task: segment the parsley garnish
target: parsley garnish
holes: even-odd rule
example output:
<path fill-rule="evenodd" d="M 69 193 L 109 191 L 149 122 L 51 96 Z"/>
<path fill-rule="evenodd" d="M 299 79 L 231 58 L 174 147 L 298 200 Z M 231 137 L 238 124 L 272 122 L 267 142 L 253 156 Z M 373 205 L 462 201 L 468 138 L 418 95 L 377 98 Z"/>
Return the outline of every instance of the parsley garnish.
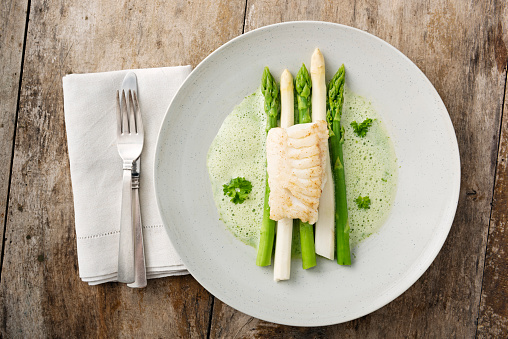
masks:
<path fill-rule="evenodd" d="M 368 118 L 361 123 L 359 124 L 355 121 L 351 122 L 351 124 L 350 124 L 353 128 L 354 132 L 360 137 L 364 137 L 366 134 L 368 130 L 368 129 L 372 124 L 372 119 Z"/>
<path fill-rule="evenodd" d="M 227 184 L 223 184 L 223 189 L 224 195 L 231 197 L 231 201 L 236 204 L 243 203 L 247 198 L 252 189 L 252 185 L 249 181 L 242 177 L 238 177 L 233 179 Z"/>
<path fill-rule="evenodd" d="M 361 197 L 360 195 L 355 201 L 358 207 L 358 208 L 365 209 L 370 209 L 371 200 L 370 200 L 369 196 Z"/>

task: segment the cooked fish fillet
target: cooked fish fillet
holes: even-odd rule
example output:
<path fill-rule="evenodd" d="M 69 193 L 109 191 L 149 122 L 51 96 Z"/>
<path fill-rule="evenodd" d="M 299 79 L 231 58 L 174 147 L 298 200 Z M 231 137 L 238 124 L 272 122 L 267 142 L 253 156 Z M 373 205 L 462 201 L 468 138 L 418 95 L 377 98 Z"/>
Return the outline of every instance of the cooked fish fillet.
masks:
<path fill-rule="evenodd" d="M 270 211 L 270 218 L 277 221 L 286 218 L 298 219 L 313 224 L 317 221 L 319 201 L 325 181 L 326 155 L 328 135 L 327 124 L 321 120 L 313 123 L 300 124 L 285 128 L 273 128 L 269 131 L 266 142 L 268 181 L 270 189 L 269 201 Z"/>

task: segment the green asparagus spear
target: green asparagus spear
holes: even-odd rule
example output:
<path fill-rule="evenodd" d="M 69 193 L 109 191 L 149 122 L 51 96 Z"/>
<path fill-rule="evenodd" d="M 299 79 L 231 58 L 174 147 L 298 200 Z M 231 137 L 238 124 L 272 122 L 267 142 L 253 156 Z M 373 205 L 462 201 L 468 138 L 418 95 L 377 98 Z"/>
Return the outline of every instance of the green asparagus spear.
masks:
<path fill-rule="evenodd" d="M 270 219 L 269 195 L 270 191 L 268 183 L 268 173 L 266 179 L 263 215 L 263 219 L 260 231 L 260 236 L 256 261 L 256 265 L 261 266 L 267 266 L 271 265 L 271 261 L 275 232 L 275 226 L 276 222 Z M 267 124 L 266 131 L 268 132 L 271 128 L 276 127 L 280 109 L 280 97 L 278 85 L 267 67 L 265 67 L 262 78 L 261 90 L 265 100 L 264 105 L 264 109 L 267 115 Z"/>
<path fill-rule="evenodd" d="M 299 221 L 300 231 L 301 255 L 302 255 L 302 265 L 303 269 L 307 269 L 316 266 L 315 244 L 314 241 L 314 226 L 306 222 L 302 222 L 301 220 L 297 220 L 298 223 Z"/>
<path fill-rule="evenodd" d="M 298 123 L 308 123 L 312 122 L 310 113 L 311 103 L 311 89 L 312 85 L 310 76 L 306 67 L 304 63 L 297 74 L 296 79 L 295 86 L 297 94 L 297 99 L 299 115 Z"/>
<path fill-rule="evenodd" d="M 308 123 L 312 122 L 310 113 L 311 105 L 311 89 L 312 85 L 310 76 L 307 69 L 304 64 L 303 64 L 296 76 L 295 87 L 297 93 L 298 111 L 298 120 L 294 123 Z M 310 268 L 316 265 L 316 261 L 313 226 L 306 222 L 299 220 L 300 226 L 301 252 L 302 256 L 302 265 L 304 269 Z"/>
<path fill-rule="evenodd" d="M 277 121 L 279 117 L 280 109 L 280 97 L 279 88 L 275 80 L 271 74 L 268 67 L 265 67 L 262 78 L 262 93 L 264 96 L 265 101 L 264 104 L 264 109 L 268 117 L 267 122 L 267 126 L 266 130 L 268 132 L 272 128 L 277 127 Z"/>
<path fill-rule="evenodd" d="M 345 178 L 342 146 L 344 142 L 344 128 L 341 124 L 342 109 L 344 98 L 345 69 L 343 64 L 328 84 L 327 89 L 328 94 L 327 99 L 327 121 L 329 126 L 330 136 L 329 140 L 330 156 L 334 180 L 335 208 L 336 245 L 337 257 L 337 263 L 341 265 L 351 265 L 349 235 L 350 231 L 347 206 Z"/>

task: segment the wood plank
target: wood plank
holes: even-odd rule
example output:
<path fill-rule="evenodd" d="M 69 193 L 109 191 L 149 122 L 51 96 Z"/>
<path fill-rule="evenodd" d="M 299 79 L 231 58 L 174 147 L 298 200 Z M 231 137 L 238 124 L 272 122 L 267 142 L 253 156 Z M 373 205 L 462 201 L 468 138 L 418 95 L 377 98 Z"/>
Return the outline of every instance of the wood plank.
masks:
<path fill-rule="evenodd" d="M 508 215 L 508 102 L 508 88 L 506 88 L 500 145 L 499 150 L 492 213 L 488 239 L 480 307 L 477 336 L 481 338 L 508 338 L 508 263 L 506 257 L 508 253 L 508 231 L 507 227 Z M 505 55 L 500 54 L 500 58 L 507 58 L 506 48 Z"/>
<path fill-rule="evenodd" d="M 5 213 L 7 205 L 8 191 L 14 134 L 15 130 L 17 103 L 19 89 L 21 65 L 26 22 L 26 13 L 28 1 L 11 1 L 3 1 L 0 10 L 0 80 L 0 122 L 0 225 L 0 239 L 3 239 L 5 224 Z M 0 253 L 2 253 L 3 245 L 3 241 L 0 241 Z"/>
<path fill-rule="evenodd" d="M 453 337 L 466 338 L 474 337 L 478 315 L 483 267 L 490 212 L 504 84 L 506 75 L 506 27 L 507 3 L 482 1 L 468 2 L 453 0 L 422 2 L 362 0 L 351 2 L 327 2 L 315 0 L 292 2 L 257 0 L 248 0 L 246 18 L 246 31 L 277 22 L 295 20 L 320 20 L 341 23 L 365 30 L 389 42 L 410 58 L 426 75 L 437 89 L 449 111 L 458 139 L 462 165 L 462 178 L 459 206 L 450 234 L 439 255 L 429 269 L 411 288 L 393 302 L 368 316 L 340 325 L 316 328 L 304 328 L 281 326 L 258 320 L 236 311 L 217 300 L 214 304 L 211 337 L 227 337 L 232 336 L 245 338 L 264 337 L 332 337 L 387 338 L 410 337 L 449 338 Z"/>
<path fill-rule="evenodd" d="M 3 271 L 0 287 L 0 329 L 4 338 L 19 337 L 133 337 L 140 335 L 151 337 L 203 337 L 207 334 L 212 297 L 190 276 L 150 280 L 145 290 L 135 290 L 113 283 L 92 287 L 80 281 L 78 277 L 72 196 L 64 123 L 62 88 L 62 77 L 67 73 L 79 73 L 190 64 L 194 66 L 216 48 L 242 32 L 245 7 L 245 1 L 176 1 L 142 2 L 72 1 L 32 0 L 15 148 Z"/>

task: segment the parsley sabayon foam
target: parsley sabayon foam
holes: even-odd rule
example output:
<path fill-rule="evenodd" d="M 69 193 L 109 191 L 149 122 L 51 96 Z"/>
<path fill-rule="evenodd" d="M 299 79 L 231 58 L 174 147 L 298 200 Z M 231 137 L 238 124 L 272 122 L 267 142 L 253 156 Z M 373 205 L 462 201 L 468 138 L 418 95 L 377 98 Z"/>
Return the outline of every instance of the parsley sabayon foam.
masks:
<path fill-rule="evenodd" d="M 247 97 L 226 117 L 217 135 L 211 145 L 208 152 L 207 164 L 215 202 L 221 219 L 227 227 L 235 236 L 248 245 L 256 247 L 258 242 L 258 230 L 262 220 L 264 199 L 266 164 L 265 144 L 266 138 L 266 115 L 263 109 L 264 99 L 259 89 L 254 93 Z M 229 183 L 232 178 L 243 177 L 252 184 L 252 190 L 245 201 L 237 204 L 233 203 L 230 198 L 224 195 L 223 185 Z"/>
<path fill-rule="evenodd" d="M 259 227 L 262 221 L 266 167 L 266 152 L 265 148 L 266 132 L 266 115 L 263 110 L 264 98 L 258 90 L 246 98 L 228 115 L 209 149 L 207 163 L 215 202 L 222 220 L 226 226 L 238 239 L 253 247 L 257 247 Z M 374 233 L 383 223 L 389 214 L 395 195 L 397 179 L 397 163 L 394 148 L 380 117 L 367 100 L 352 93 L 346 88 L 342 124 L 345 128 L 344 159 L 349 216 L 351 231 L 350 236 L 352 248 L 362 240 Z M 223 185 L 238 177 L 243 177 L 252 183 L 252 189 L 244 203 L 235 204 L 224 194 Z M 372 123 L 364 137 L 357 136 L 350 125 L 352 121 L 361 122 L 368 118 L 372 119 Z M 370 198 L 371 203 L 368 209 L 359 209 L 355 201 L 360 196 Z"/>
<path fill-rule="evenodd" d="M 362 97 L 354 94 L 345 87 L 343 118 L 342 124 L 345 128 L 345 141 L 343 146 L 348 208 L 351 231 L 350 236 L 350 242 L 352 248 L 362 240 L 366 238 L 379 229 L 388 216 L 395 196 L 397 180 L 397 161 L 393 144 L 384 126 L 382 119 L 374 109 L 369 101 Z M 369 118 L 373 120 L 364 137 L 358 136 L 351 125 L 352 121 L 362 122 Z M 359 197 L 369 197 L 370 201 L 369 208 L 359 208 L 355 200 Z"/>

